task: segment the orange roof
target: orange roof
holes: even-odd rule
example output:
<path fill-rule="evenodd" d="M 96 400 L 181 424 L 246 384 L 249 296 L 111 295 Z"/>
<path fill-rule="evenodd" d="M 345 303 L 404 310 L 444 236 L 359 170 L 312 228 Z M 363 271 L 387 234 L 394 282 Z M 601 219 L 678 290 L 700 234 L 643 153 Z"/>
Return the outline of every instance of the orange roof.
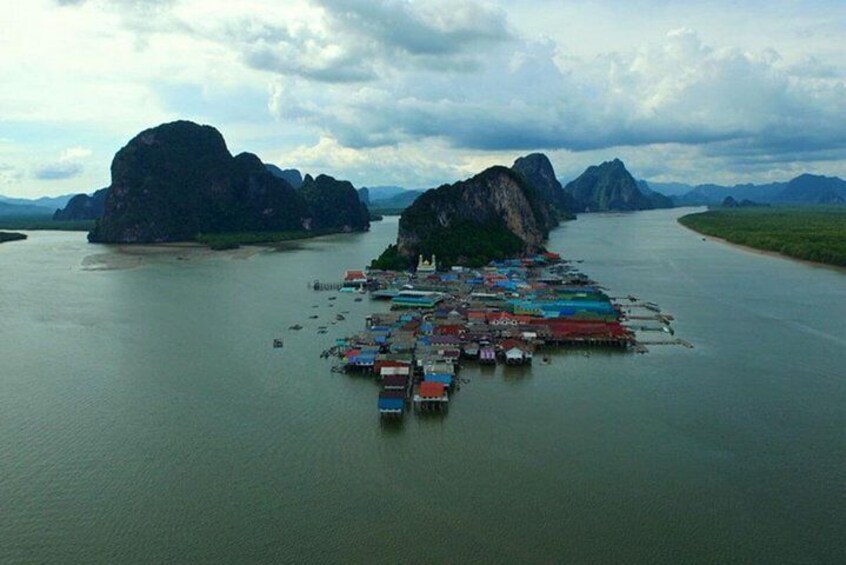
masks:
<path fill-rule="evenodd" d="M 445 393 L 445 384 L 438 382 L 422 381 L 419 386 L 419 394 L 421 397 L 432 398 L 436 398 L 443 397 Z"/>

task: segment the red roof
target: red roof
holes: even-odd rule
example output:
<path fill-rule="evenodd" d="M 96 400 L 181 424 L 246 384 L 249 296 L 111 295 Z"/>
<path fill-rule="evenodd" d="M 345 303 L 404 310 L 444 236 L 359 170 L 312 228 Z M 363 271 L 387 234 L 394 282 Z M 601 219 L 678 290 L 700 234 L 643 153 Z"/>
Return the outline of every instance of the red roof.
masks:
<path fill-rule="evenodd" d="M 625 337 L 630 332 L 618 322 L 610 322 L 591 320 L 568 320 L 558 319 L 542 320 L 538 319 L 535 323 L 539 325 L 546 325 L 555 337 L 584 337 L 607 336 L 616 338 Z"/>
<path fill-rule="evenodd" d="M 445 384 L 438 382 L 422 381 L 419 386 L 419 396 L 426 398 L 439 398 L 444 396 L 445 392 Z"/>
<path fill-rule="evenodd" d="M 514 339 L 509 339 L 504 341 L 500 344 L 502 349 L 502 350 L 506 351 L 514 348 L 518 348 L 522 350 L 526 350 L 527 348 L 525 343 L 521 341 Z"/>
<path fill-rule="evenodd" d="M 345 276 L 345 280 L 367 279 L 364 272 L 359 270 L 354 270 L 352 271 L 346 271 Z"/>

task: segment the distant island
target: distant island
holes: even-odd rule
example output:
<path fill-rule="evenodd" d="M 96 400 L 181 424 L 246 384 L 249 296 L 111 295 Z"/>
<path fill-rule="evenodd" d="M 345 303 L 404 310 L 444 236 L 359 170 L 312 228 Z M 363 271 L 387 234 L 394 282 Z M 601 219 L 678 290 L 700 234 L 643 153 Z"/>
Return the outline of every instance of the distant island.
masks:
<path fill-rule="evenodd" d="M 293 234 L 302 235 L 369 230 L 369 213 L 351 184 L 325 175 L 314 178 L 307 175 L 297 189 L 285 177 L 297 182 L 291 171 L 271 170 L 254 155 L 246 152 L 232 157 L 222 136 L 215 128 L 186 121 L 178 121 L 142 131 L 115 155 L 111 166 L 112 180 L 110 186 L 87 200 L 73 201 L 68 206 L 95 211 L 102 201 L 103 212 L 88 236 L 89 241 L 97 243 L 158 243 L 180 241 L 203 241 L 210 235 L 222 237 L 221 248 L 257 241 L 256 234 Z"/>
<path fill-rule="evenodd" d="M 678 221 L 683 225 L 702 234 L 719 238 L 737 244 L 761 250 L 774 252 L 794 258 L 842 267 L 846 266 L 846 206 L 818 207 L 794 207 L 731 206 L 683 216 Z"/>
<path fill-rule="evenodd" d="M 13 232 L 6 232 L 0 231 L 0 243 L 23 240 L 27 239 L 27 235 L 19 233 Z"/>
<path fill-rule="evenodd" d="M 669 195 L 677 206 L 694 206 L 719 204 L 729 197 L 739 202 L 746 200 L 762 204 L 774 204 L 799 206 L 810 205 L 846 205 L 846 181 L 837 177 L 832 177 L 810 174 L 803 174 L 785 182 L 776 182 L 765 184 L 739 184 L 732 186 L 726 186 L 714 184 L 704 184 L 693 186 L 681 183 L 650 183 L 657 189 Z"/>

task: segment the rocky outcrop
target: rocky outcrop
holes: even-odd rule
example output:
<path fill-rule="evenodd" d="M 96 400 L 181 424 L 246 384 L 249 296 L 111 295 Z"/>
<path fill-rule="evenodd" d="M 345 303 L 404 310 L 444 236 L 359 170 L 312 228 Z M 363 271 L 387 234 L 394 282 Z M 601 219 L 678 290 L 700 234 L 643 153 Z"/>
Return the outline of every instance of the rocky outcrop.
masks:
<path fill-rule="evenodd" d="M 577 206 L 572 196 L 564 190 L 561 184 L 556 177 L 554 169 L 547 156 L 541 153 L 534 153 L 517 159 L 511 168 L 523 177 L 535 190 L 539 197 L 546 201 L 553 208 L 558 218 L 567 218 L 577 211 Z"/>
<path fill-rule="evenodd" d="M 359 219 L 361 206 L 351 185 L 330 193 L 351 193 L 352 203 L 349 210 L 343 210 L 350 198 L 331 197 L 321 198 L 322 188 L 317 188 L 308 199 L 282 178 L 275 176 L 254 154 L 244 153 L 232 157 L 221 134 L 214 128 L 180 120 L 141 132 L 117 153 L 112 164 L 112 182 L 107 191 L 104 213 L 88 236 L 91 242 L 147 243 L 194 240 L 200 234 L 239 232 L 275 232 L 308 230 L 341 231 L 368 229 Z"/>
<path fill-rule="evenodd" d="M 523 176 L 507 168 L 499 166 L 488 169 L 468 180 L 430 190 L 422 194 L 400 217 L 396 254 L 410 261 L 420 254 L 428 256 L 436 254 L 442 266 L 458 263 L 465 264 L 484 264 L 491 260 L 542 249 L 550 228 L 555 225 L 555 220 L 547 204 L 526 181 Z"/>
<path fill-rule="evenodd" d="M 605 162 L 598 166 L 592 166 L 576 179 L 565 186 L 565 191 L 572 195 L 580 211 L 594 212 L 599 211 L 629 211 L 650 209 L 654 207 L 651 201 L 638 188 L 636 181 L 626 169 L 622 161 L 615 159 L 613 161 Z"/>
<path fill-rule="evenodd" d="M 94 192 L 92 195 L 83 194 L 79 194 L 73 197 L 63 209 L 56 210 L 53 216 L 53 220 L 60 221 L 72 221 L 95 220 L 103 216 L 105 209 L 105 204 L 108 192 L 108 188 L 104 188 Z"/>
<path fill-rule="evenodd" d="M 365 231 L 369 229 L 369 213 L 366 205 L 360 201 L 359 194 L 350 182 L 337 180 L 327 175 L 318 175 L 315 179 L 306 174 L 300 193 L 310 207 L 314 225 L 322 229 L 332 229 L 346 232 L 359 231 Z"/>
<path fill-rule="evenodd" d="M 308 228 L 309 218 L 308 209 L 289 184 L 270 173 L 255 155 L 245 153 L 234 157 L 229 153 L 223 138 L 216 129 L 180 120 L 141 132 L 117 153 L 111 167 L 112 179 L 105 205 L 105 212 L 89 235 L 91 242 L 117 242 L 142 243 L 193 240 L 198 234 L 232 231 L 282 231 Z"/>

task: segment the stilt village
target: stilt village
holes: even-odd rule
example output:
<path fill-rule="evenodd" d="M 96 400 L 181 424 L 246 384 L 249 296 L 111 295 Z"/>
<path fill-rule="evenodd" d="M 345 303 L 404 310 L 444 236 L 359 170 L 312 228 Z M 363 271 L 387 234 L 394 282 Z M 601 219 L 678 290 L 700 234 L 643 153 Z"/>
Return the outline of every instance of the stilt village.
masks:
<path fill-rule="evenodd" d="M 377 404 L 380 416 L 388 419 L 401 418 L 411 406 L 418 413 L 447 412 L 451 397 L 461 388 L 460 370 L 463 364 L 496 365 L 527 365 L 535 362 L 550 363 L 548 351 L 554 348 L 611 348 L 622 351 L 645 353 L 647 345 L 691 345 L 684 340 L 670 339 L 672 316 L 662 313 L 657 304 L 640 302 L 633 296 L 612 299 L 603 288 L 554 252 L 495 262 L 481 268 L 454 267 L 447 271 L 438 271 L 436 256 L 429 261 L 419 258 L 415 273 L 386 271 L 346 271 L 343 282 L 311 283 L 313 289 L 368 294 L 372 300 L 390 301 L 390 312 L 369 314 L 361 333 L 336 340 L 336 345 L 324 352 L 322 357 L 339 360 L 333 370 L 371 375 L 380 385 Z M 648 331 L 658 332 L 663 338 L 646 340 L 637 337 Z"/>

